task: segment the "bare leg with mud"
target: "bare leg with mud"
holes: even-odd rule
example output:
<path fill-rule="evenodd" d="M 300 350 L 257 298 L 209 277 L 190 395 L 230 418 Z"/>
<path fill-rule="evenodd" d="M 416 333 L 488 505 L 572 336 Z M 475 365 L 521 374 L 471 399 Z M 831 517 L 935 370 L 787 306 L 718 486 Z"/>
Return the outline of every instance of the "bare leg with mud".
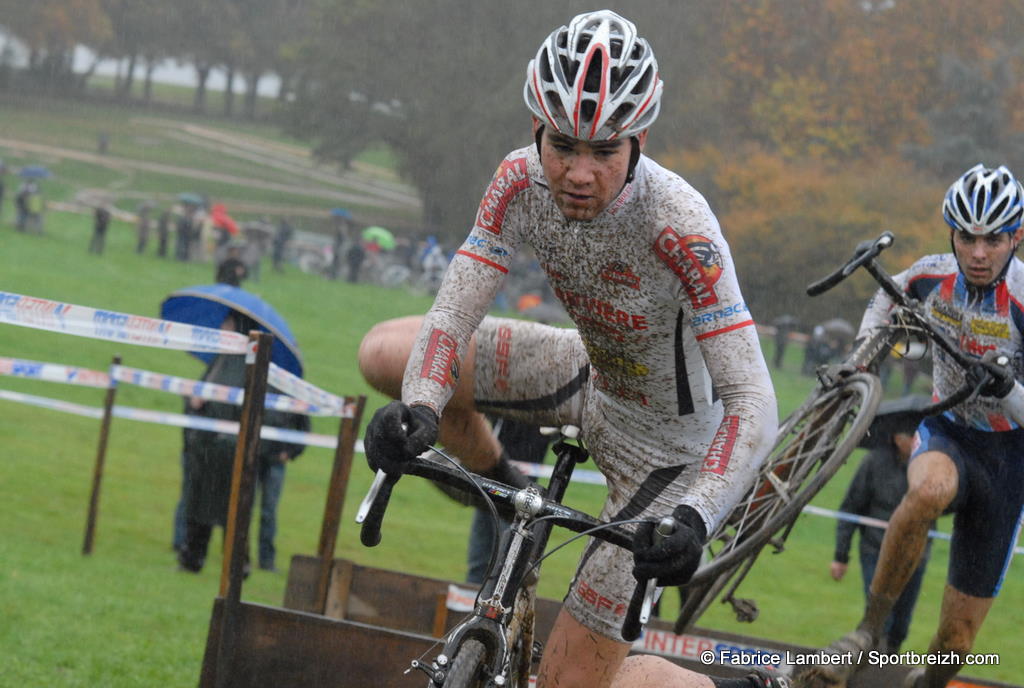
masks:
<path fill-rule="evenodd" d="M 883 542 L 878 563 L 866 604 L 864 615 L 856 629 L 828 646 L 824 651 L 837 655 L 851 652 L 853 658 L 876 647 L 893 605 L 919 564 L 924 552 L 931 523 L 940 516 L 956 495 L 958 484 L 958 474 L 955 464 L 948 456 L 939 452 L 928 451 L 915 458 L 908 467 L 908 491 L 890 519 Z M 802 673 L 795 685 L 805 688 L 836 688 L 844 686 L 859 667 L 849 661 L 815 666 Z"/>
<path fill-rule="evenodd" d="M 963 666 L 966 656 L 969 652 L 995 598 L 982 598 L 965 594 L 947 584 L 944 594 L 938 631 L 929 646 L 929 654 L 941 654 L 944 663 L 930 665 L 912 675 L 914 679 L 908 677 L 907 688 L 944 688 Z M 950 657 L 954 658 L 951 663 L 945 663 Z"/>
<path fill-rule="evenodd" d="M 491 431 L 491 427 L 484 415 L 476 411 L 474 401 L 474 367 L 476 346 L 474 337 L 470 341 L 466 357 L 460 367 L 462 372 L 453 396 L 442 412 L 439 427 L 439 442 L 472 470 L 479 473 L 490 473 L 498 466 L 502 453 L 501 445 Z M 373 327 L 362 341 L 358 355 L 360 369 L 364 377 L 375 389 L 392 398 L 400 399 L 402 382 L 407 362 L 422 320 L 418 315 L 383 322 Z"/>

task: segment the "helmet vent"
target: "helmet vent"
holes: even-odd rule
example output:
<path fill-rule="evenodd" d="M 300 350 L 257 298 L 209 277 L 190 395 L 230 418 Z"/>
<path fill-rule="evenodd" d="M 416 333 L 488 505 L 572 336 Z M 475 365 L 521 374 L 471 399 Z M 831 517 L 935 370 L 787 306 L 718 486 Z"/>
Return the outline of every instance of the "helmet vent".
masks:
<path fill-rule="evenodd" d="M 550 58 L 548 52 L 545 50 L 542 58 L 539 62 L 540 69 L 542 78 L 545 82 L 549 82 L 553 80 L 553 75 L 550 64 Z"/>
<path fill-rule="evenodd" d="M 570 63 L 567 57 L 560 54 L 559 58 L 563 73 L 566 74 L 567 78 L 570 82 L 574 81 L 579 64 L 576 60 Z"/>
<path fill-rule="evenodd" d="M 610 122 L 617 125 L 626 120 L 635 109 L 633 105 L 628 103 L 624 103 L 619 106 L 609 119 Z"/>
<path fill-rule="evenodd" d="M 1000 216 L 1006 207 L 1010 199 L 1007 197 L 1005 197 L 990 211 L 992 216 L 996 217 Z"/>
<path fill-rule="evenodd" d="M 654 72 L 652 67 L 648 66 L 641 77 L 637 82 L 631 92 L 637 95 L 644 93 L 648 89 L 650 82 L 653 77 Z"/>
<path fill-rule="evenodd" d="M 985 205 L 987 201 L 987 194 L 977 193 L 979 194 L 975 194 L 975 201 L 974 199 L 975 210 L 974 217 L 978 218 L 982 218 L 984 214 Z"/>
<path fill-rule="evenodd" d="M 959 213 L 961 217 L 970 217 L 971 213 L 964 202 L 963 198 L 961 196 L 957 195 L 955 199 Z"/>
<path fill-rule="evenodd" d="M 589 122 L 593 120 L 596 109 L 596 103 L 591 100 L 585 100 L 580 104 L 581 117 L 582 121 Z"/>
<path fill-rule="evenodd" d="M 589 65 L 584 84 L 584 91 L 596 93 L 600 91 L 602 82 L 604 61 L 602 52 L 598 51 L 594 55 Z"/>
<path fill-rule="evenodd" d="M 623 45 L 621 39 L 612 39 L 610 42 L 610 50 L 612 59 L 618 59 L 621 57 L 622 49 Z"/>

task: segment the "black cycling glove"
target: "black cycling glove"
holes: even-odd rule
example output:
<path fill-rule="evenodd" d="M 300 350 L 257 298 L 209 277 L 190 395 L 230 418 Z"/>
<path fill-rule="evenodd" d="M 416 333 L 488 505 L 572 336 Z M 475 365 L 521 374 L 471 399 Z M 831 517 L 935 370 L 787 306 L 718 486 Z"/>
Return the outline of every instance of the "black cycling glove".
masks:
<path fill-rule="evenodd" d="M 967 380 L 972 384 L 978 387 L 979 395 L 1000 398 L 1004 398 L 1012 391 L 1016 382 L 1012 365 L 1001 365 L 995 361 L 1001 356 L 997 352 L 989 351 L 967 371 Z"/>
<path fill-rule="evenodd" d="M 676 586 L 686 584 L 693 575 L 700 563 L 706 534 L 706 526 L 697 511 L 688 505 L 680 505 L 673 511 L 672 516 L 676 523 L 675 531 L 657 544 L 651 544 L 655 524 L 649 522 L 641 524 L 634 535 L 634 576 L 642 582 L 654 578 L 660 586 Z"/>
<path fill-rule="evenodd" d="M 404 464 L 422 453 L 438 439 L 438 415 L 427 406 L 419 405 L 409 406 L 399 401 L 393 401 L 377 410 L 367 426 L 364 441 L 367 460 L 372 470 L 381 470 L 390 475 L 402 475 Z"/>

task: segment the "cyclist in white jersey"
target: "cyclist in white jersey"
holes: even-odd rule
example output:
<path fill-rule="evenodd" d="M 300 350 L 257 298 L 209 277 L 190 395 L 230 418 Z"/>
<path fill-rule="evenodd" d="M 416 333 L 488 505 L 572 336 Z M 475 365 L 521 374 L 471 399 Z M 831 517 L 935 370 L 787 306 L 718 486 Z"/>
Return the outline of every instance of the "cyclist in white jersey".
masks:
<path fill-rule="evenodd" d="M 1021 226 L 1024 189 L 1005 166 L 990 170 L 978 164 L 959 178 L 944 196 L 943 215 L 949 226 L 953 253 L 924 257 L 894 278 L 906 292 L 924 304 L 933 322 L 978 361 L 967 373 L 938 347 L 934 356 L 934 397 L 946 398 L 963 385 L 965 375 L 973 381 L 988 380 L 977 398 L 966 401 L 941 416 L 925 419 L 918 428 L 908 470 L 908 490 L 889 522 L 868 597 L 865 614 L 857 629 L 828 647 L 833 654 L 867 655 L 877 645 L 886 618 L 917 566 L 924 551 L 930 522 L 944 513 L 955 513 L 947 581 L 937 633 L 929 649 L 939 660 L 909 674 L 904 685 L 914 688 L 942 688 L 959 671 L 1005 576 L 1024 514 L 1024 386 L 1014 380 L 1024 374 L 1024 264 L 1013 255 L 1024 233 Z M 808 687 L 843 686 L 858 666 L 848 661 L 812 667 L 797 683 Z M 863 337 L 887 321 L 893 301 L 879 290 L 866 311 L 859 334 Z M 1006 367 L 995 365 L 994 358 L 1004 354 L 1012 364 Z"/>
<path fill-rule="evenodd" d="M 501 162 L 480 204 L 474 226 L 452 262 L 430 312 L 423 318 L 384 322 L 368 334 L 359 350 L 362 373 L 379 389 L 401 399 L 377 411 L 365 434 L 370 467 L 400 473 L 401 463 L 438 439 L 477 471 L 508 477 L 507 462 L 479 410 L 540 424 L 577 424 L 608 484 L 609 494 L 602 516 L 607 519 L 647 519 L 638 529 L 635 554 L 595 541 L 587 549 L 543 654 L 539 681 L 542 686 L 608 686 L 622 668 L 621 686 L 673 678 L 681 686 L 779 686 L 781 678 L 710 679 L 649 657 L 625 659 L 630 646 L 621 637 L 622 619 L 637 580 L 657 579 L 662 586 L 686 583 L 698 565 L 706 534 L 720 522 L 749 487 L 774 438 L 777 418 L 774 394 L 752 320 L 739 289 L 729 248 L 705 199 L 681 178 L 642 155 L 648 128 L 658 114 L 662 85 L 652 51 L 630 22 L 608 10 L 581 15 L 551 34 L 529 66 L 524 96 L 532 112 L 535 145 L 512 152 Z M 567 330 L 516 320 L 484 317 L 519 248 L 530 245 L 577 329 Z M 651 545 L 651 523 L 671 513 L 678 526 L 660 545 Z"/>

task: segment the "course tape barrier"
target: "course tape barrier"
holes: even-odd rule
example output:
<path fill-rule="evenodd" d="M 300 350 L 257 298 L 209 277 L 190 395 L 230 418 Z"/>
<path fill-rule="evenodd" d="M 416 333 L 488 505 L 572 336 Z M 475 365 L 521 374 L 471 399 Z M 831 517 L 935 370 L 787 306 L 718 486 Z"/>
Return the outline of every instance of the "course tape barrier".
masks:
<path fill-rule="evenodd" d="M 98 388 L 108 388 L 110 384 L 110 376 L 104 372 L 84 368 L 5 357 L 0 357 L 0 375 L 18 377 L 83 386 Z"/>
<path fill-rule="evenodd" d="M 158 348 L 209 353 L 243 354 L 248 351 L 249 338 L 240 333 L 100 309 L 0 291 L 0 323 L 4 323 L 91 338 Z M 337 415 L 345 415 L 346 409 L 342 399 L 303 380 L 271 362 L 267 381 L 287 395 L 325 409 L 334 409 Z"/>
<path fill-rule="evenodd" d="M 244 402 L 244 389 L 213 383 L 198 381 L 162 374 L 125 366 L 112 366 L 111 374 L 116 381 L 183 396 L 189 396 L 239 405 Z M 339 416 L 336 407 L 323 408 L 303 400 L 280 394 L 266 393 L 265 408 L 314 416 Z"/>
<path fill-rule="evenodd" d="M 6 292 L 0 292 L 0 322 L 38 329 L 112 341 L 177 350 L 237 354 L 245 353 L 249 338 L 239 333 L 82 306 Z"/>
<path fill-rule="evenodd" d="M 241 405 L 244 401 L 244 389 L 235 387 L 177 377 L 125 366 L 111 366 L 111 374 L 85 368 L 6 357 L 0 357 L 0 375 L 10 376 L 98 388 L 108 388 L 111 384 L 111 375 L 116 381 L 183 396 L 191 396 L 209 400 Z M 279 394 L 267 393 L 265 397 L 265 406 L 271 409 L 313 416 L 354 417 L 354 404 L 344 405 L 340 413 L 334 405 L 324 408 L 303 400 Z"/>
<path fill-rule="evenodd" d="M 880 528 L 884 529 L 888 527 L 888 522 L 883 520 L 849 513 L 826 509 L 812 505 L 806 505 L 803 509 L 803 513 L 833 518 L 837 520 L 845 521 L 867 526 Z M 929 529 L 929 537 L 936 539 L 951 540 L 951 534 Z M 1024 547 L 1015 546 L 1013 552 L 1019 555 L 1024 553 Z"/>
<path fill-rule="evenodd" d="M 111 411 L 112 416 L 130 420 L 237 435 L 240 429 L 238 422 L 114 405 Z M 97 419 L 102 418 L 103 409 L 55 399 L 0 389 L 0 399 Z M 333 436 L 292 430 L 267 426 L 262 426 L 260 436 L 264 439 L 332 449 L 337 448 L 337 438 Z"/>

